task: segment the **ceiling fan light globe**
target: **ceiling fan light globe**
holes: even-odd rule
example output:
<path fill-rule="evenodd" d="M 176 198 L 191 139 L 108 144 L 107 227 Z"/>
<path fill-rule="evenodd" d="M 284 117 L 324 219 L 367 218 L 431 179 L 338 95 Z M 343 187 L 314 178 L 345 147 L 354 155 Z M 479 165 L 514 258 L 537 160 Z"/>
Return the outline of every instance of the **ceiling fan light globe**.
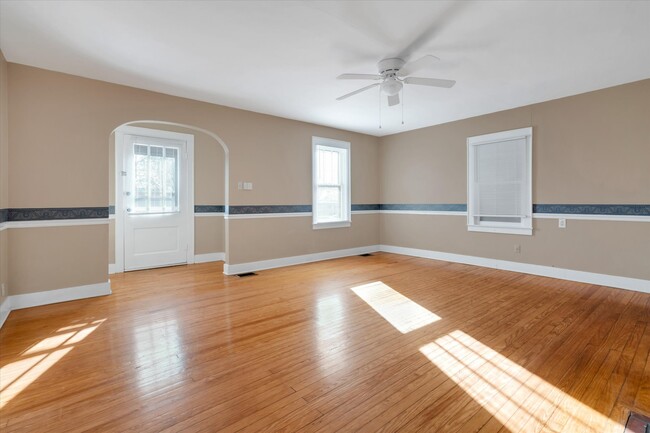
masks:
<path fill-rule="evenodd" d="M 402 83 L 396 80 L 388 80 L 381 84 L 382 91 L 388 95 L 391 96 L 397 95 L 401 90 L 402 88 Z"/>

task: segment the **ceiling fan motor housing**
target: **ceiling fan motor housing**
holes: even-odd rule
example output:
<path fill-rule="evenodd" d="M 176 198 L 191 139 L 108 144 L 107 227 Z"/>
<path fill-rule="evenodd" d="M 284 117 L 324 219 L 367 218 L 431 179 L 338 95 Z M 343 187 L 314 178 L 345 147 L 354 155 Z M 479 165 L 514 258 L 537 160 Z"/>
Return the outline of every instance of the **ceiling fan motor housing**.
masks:
<path fill-rule="evenodd" d="M 380 74 L 386 76 L 396 75 L 399 70 L 407 63 L 403 60 L 398 58 L 390 58 L 382 60 L 378 63 L 378 69 Z"/>

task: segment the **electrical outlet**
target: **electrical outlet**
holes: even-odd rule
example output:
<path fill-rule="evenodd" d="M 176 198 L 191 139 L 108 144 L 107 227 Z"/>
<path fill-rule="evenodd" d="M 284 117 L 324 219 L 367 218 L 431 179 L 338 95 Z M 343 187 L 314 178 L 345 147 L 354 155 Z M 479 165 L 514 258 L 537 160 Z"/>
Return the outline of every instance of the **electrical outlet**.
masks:
<path fill-rule="evenodd" d="M 522 253 L 521 252 L 521 246 L 518 244 L 514 246 L 514 252 L 518 254 Z"/>
<path fill-rule="evenodd" d="M 566 228 L 566 219 L 564 218 L 560 218 L 558 221 L 558 227 L 561 228 Z"/>
<path fill-rule="evenodd" d="M 252 190 L 253 188 L 253 183 L 251 182 L 244 182 L 244 190 Z"/>

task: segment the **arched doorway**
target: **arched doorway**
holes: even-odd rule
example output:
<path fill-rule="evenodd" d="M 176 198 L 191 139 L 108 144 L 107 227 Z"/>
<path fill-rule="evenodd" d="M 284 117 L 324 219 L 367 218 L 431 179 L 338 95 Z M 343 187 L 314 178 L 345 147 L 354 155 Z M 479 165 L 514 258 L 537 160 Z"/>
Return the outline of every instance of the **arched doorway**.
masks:
<path fill-rule="evenodd" d="M 229 187 L 229 150 L 225 142 L 215 133 L 195 126 L 173 122 L 150 120 L 135 120 L 123 124 L 114 129 L 109 138 L 109 208 L 111 212 L 109 224 L 109 273 L 121 272 L 124 268 L 123 216 L 121 208 L 120 202 L 116 200 L 118 182 L 116 158 L 115 145 L 115 138 L 123 129 L 135 127 L 193 135 L 195 145 L 194 166 L 194 211 L 192 216 L 194 224 L 193 256 L 197 262 L 202 262 L 222 260 L 227 263 L 229 247 L 228 224 L 225 214 L 229 201 L 228 195 Z"/>

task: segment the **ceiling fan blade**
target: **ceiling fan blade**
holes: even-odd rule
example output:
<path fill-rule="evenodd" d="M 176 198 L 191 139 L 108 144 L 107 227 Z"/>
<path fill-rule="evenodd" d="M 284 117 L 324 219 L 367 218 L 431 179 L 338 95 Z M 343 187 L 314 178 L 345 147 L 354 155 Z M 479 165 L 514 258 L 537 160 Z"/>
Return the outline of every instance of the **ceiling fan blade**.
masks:
<path fill-rule="evenodd" d="M 388 95 L 388 105 L 390 106 L 394 106 L 399 104 L 400 103 L 400 99 L 399 94 L 394 94 L 396 95 Z"/>
<path fill-rule="evenodd" d="M 378 86 L 381 84 L 379 83 L 374 83 L 372 84 L 364 87 L 344 95 L 340 97 L 336 98 L 336 100 L 340 101 L 352 96 Z"/>
<path fill-rule="evenodd" d="M 452 80 L 438 79 L 432 78 L 410 77 L 404 78 L 404 83 L 409 84 L 421 85 L 437 87 L 450 88 L 455 85 L 456 81 Z"/>
<path fill-rule="evenodd" d="M 414 73 L 427 67 L 431 64 L 441 59 L 433 55 L 426 55 L 416 60 L 412 61 L 405 64 L 399 71 L 399 75 L 403 77 Z"/>
<path fill-rule="evenodd" d="M 337 79 L 351 79 L 370 80 L 378 80 L 384 78 L 380 75 L 374 74 L 342 74 L 337 77 Z"/>

